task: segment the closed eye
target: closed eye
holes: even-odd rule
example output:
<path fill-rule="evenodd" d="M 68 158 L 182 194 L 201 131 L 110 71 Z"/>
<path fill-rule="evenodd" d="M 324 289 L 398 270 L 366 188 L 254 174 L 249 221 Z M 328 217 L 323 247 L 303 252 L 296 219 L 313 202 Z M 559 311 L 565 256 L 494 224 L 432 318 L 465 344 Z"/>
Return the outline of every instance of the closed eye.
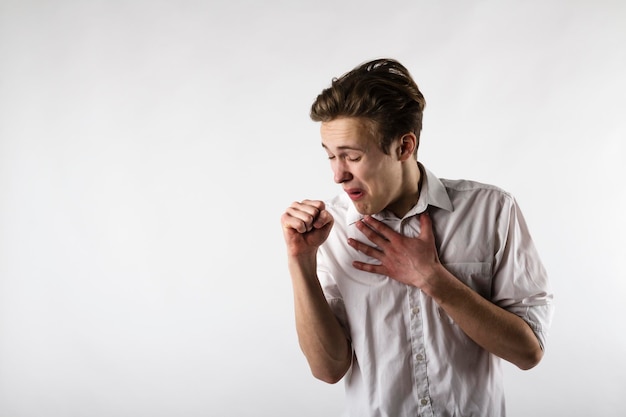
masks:
<path fill-rule="evenodd" d="M 360 156 L 352 157 L 345 155 L 344 155 L 341 157 L 351 162 L 357 162 L 361 160 L 363 158 Z M 336 158 L 334 155 L 329 155 L 327 159 L 332 160 Z"/>

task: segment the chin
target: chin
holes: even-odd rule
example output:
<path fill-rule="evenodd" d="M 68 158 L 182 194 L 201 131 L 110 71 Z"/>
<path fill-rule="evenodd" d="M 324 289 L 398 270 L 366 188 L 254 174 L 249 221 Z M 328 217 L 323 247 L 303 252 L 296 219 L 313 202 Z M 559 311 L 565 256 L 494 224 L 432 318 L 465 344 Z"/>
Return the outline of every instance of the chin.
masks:
<path fill-rule="evenodd" d="M 366 205 L 354 204 L 356 205 L 354 205 L 357 211 L 362 215 L 372 215 L 376 214 L 380 212 L 380 210 L 375 211 L 370 207 Z"/>

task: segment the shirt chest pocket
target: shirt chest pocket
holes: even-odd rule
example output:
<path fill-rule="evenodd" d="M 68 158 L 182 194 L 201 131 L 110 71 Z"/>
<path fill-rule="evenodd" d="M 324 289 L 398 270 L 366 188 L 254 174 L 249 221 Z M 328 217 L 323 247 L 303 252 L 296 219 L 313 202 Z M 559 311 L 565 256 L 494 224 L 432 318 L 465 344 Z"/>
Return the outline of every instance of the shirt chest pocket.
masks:
<path fill-rule="evenodd" d="M 485 298 L 489 300 L 491 299 L 492 291 L 492 272 L 490 263 L 473 262 L 471 263 L 446 263 L 442 265 L 457 278 Z"/>

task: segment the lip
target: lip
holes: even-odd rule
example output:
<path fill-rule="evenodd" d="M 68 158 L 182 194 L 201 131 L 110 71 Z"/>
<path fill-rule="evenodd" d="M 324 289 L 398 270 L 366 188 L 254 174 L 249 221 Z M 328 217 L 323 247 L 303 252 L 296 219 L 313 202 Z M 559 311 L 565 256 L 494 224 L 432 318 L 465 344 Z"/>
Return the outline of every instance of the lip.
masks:
<path fill-rule="evenodd" d="M 352 188 L 348 189 L 344 189 L 344 190 L 348 195 L 351 200 L 355 201 L 360 199 L 364 197 L 365 195 L 364 191 L 360 189 L 355 188 Z"/>

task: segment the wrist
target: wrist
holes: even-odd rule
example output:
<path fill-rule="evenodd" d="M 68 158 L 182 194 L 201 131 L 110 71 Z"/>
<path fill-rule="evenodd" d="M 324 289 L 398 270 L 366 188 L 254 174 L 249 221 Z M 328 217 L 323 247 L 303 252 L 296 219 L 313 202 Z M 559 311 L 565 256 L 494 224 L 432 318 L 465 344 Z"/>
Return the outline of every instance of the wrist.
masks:
<path fill-rule="evenodd" d="M 422 282 L 423 284 L 420 288 L 424 293 L 434 299 L 438 304 L 442 304 L 452 287 L 452 282 L 457 280 L 452 276 L 450 272 L 445 269 L 442 264 L 438 263 L 433 265 L 429 272 L 422 275 Z"/>
<path fill-rule="evenodd" d="M 289 270 L 293 273 L 293 272 L 308 273 L 315 272 L 317 268 L 317 256 L 316 252 L 306 252 L 308 253 L 289 254 L 287 258 Z"/>

